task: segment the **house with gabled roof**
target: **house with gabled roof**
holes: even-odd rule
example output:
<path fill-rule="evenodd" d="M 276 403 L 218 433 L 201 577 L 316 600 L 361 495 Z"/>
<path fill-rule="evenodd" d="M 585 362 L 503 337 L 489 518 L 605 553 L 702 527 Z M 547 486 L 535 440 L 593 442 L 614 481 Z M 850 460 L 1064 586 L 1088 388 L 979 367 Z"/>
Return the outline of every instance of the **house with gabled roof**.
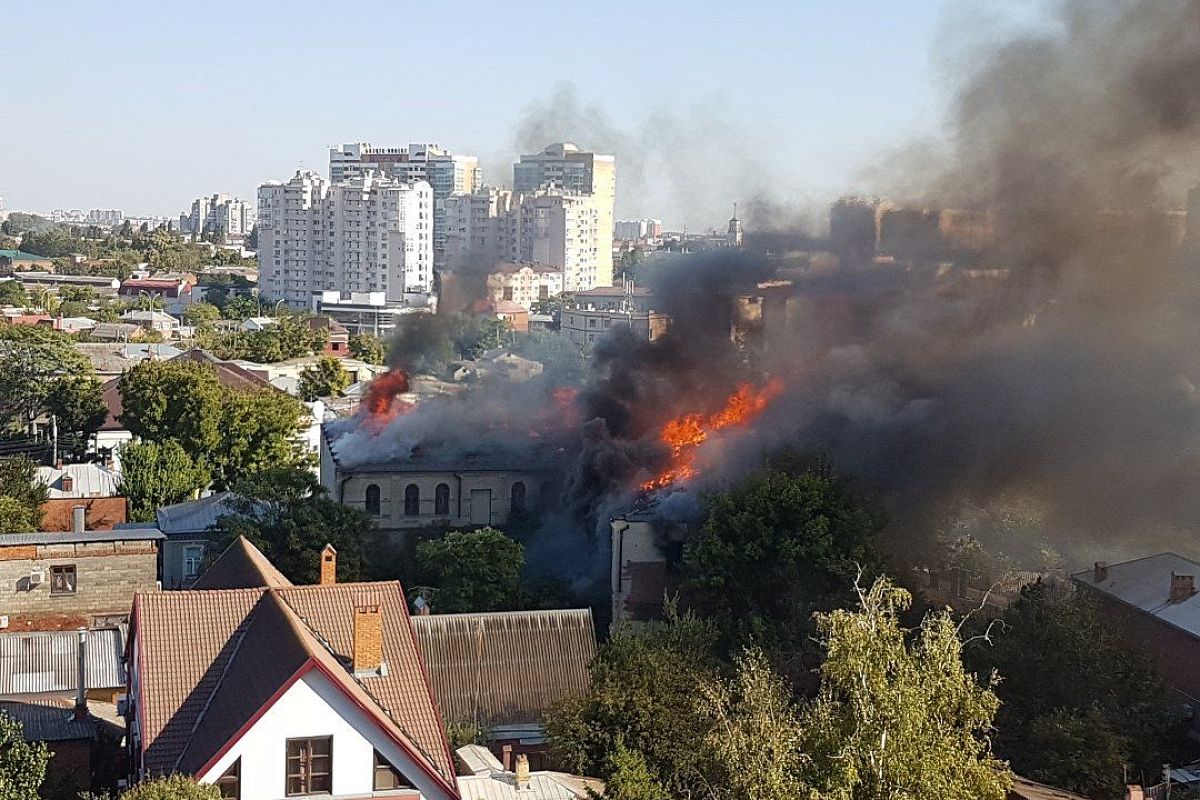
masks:
<path fill-rule="evenodd" d="M 362 798 L 378 796 L 446 800 L 459 798 L 449 744 L 417 647 L 402 588 L 398 582 L 335 583 L 336 553 L 330 546 L 322 553 L 321 583 L 295 587 L 249 542 L 241 538 L 223 553 L 189 590 L 142 592 L 135 597 L 129 632 L 129 689 L 126 713 L 132 780 L 176 772 L 193 775 L 199 782 L 218 785 L 226 796 L 254 800 L 316 795 Z"/>

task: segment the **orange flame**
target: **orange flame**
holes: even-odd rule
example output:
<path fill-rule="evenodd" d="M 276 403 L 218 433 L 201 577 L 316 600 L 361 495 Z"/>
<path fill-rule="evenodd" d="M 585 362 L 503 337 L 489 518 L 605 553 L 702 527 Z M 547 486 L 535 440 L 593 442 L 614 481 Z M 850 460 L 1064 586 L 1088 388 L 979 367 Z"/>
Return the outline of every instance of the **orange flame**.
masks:
<path fill-rule="evenodd" d="M 402 369 L 394 368 L 372 380 L 368 388 L 362 406 L 366 413 L 366 423 L 377 432 L 398 415 L 409 410 L 409 404 L 397 401 L 397 397 L 409 389 L 409 379 L 407 373 Z"/>
<path fill-rule="evenodd" d="M 667 422 L 660 433 L 660 440 L 670 449 L 671 459 L 669 466 L 658 475 L 642 484 L 642 490 L 658 489 L 679 481 L 693 478 L 697 472 L 694 463 L 697 448 L 714 432 L 729 427 L 745 425 L 757 418 L 783 390 L 782 380 L 772 379 L 761 389 L 756 389 L 749 384 L 741 384 L 722 409 L 710 415 L 695 413 L 683 415 Z"/>

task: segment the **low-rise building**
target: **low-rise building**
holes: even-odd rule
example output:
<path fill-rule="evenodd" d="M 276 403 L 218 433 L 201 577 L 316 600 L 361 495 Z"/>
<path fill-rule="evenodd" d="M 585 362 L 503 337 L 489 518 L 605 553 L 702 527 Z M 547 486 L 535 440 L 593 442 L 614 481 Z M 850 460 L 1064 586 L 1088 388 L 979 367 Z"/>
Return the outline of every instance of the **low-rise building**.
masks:
<path fill-rule="evenodd" d="M 523 800 L 530 797 L 539 800 L 586 800 L 603 796 L 605 784 L 601 780 L 559 772 L 539 770 L 531 767 L 528 759 L 518 755 L 511 766 L 507 766 L 498 760 L 495 755 L 480 745 L 467 745 L 455 751 L 459 760 L 470 773 L 457 778 L 460 793 L 464 800 L 483 798 L 490 800 Z"/>
<path fill-rule="evenodd" d="M 449 725 L 464 723 L 482 731 L 492 752 L 501 758 L 503 770 L 515 769 L 517 755 L 523 754 L 535 770 L 546 764 L 548 748 L 543 721 L 555 704 L 585 696 L 590 685 L 589 665 L 595 655 L 596 641 L 591 611 L 586 609 L 459 614 L 429 614 L 412 616 L 413 625 L 439 708 Z M 530 680 L 513 680 L 516 675 L 530 676 Z"/>
<path fill-rule="evenodd" d="M 123 313 L 120 318 L 124 322 L 138 325 L 147 330 L 161 334 L 165 338 L 176 338 L 180 328 L 179 320 L 169 314 L 154 310 L 130 310 Z"/>
<path fill-rule="evenodd" d="M 107 627 L 127 619 L 134 593 L 157 587 L 159 542 L 165 537 L 155 527 L 107 531 L 60 532 L 0 534 L 0 607 L 11 631 L 68 629 L 83 627 Z"/>
<path fill-rule="evenodd" d="M 17 280 L 27 291 L 36 291 L 42 289 L 55 291 L 64 286 L 92 288 L 98 294 L 102 296 L 114 296 L 120 288 L 120 282 L 117 278 L 104 276 L 60 274 L 39 270 L 37 271 L 19 271 L 12 274 L 13 279 Z"/>
<path fill-rule="evenodd" d="M 437 306 L 436 297 L 422 294 L 413 294 L 402 304 L 389 302 L 385 292 L 356 292 L 322 291 L 312 294 L 312 311 L 333 319 L 346 330 L 349 335 L 368 333 L 377 336 L 385 336 L 391 333 L 405 316 L 416 313 L 435 313 Z"/>
<path fill-rule="evenodd" d="M 535 303 L 560 295 L 563 291 L 563 273 L 561 268 L 548 266 L 534 262 L 502 262 L 492 267 L 487 276 L 487 299 L 494 301 L 506 301 L 515 303 L 530 311 Z"/>
<path fill-rule="evenodd" d="M 31 701 L 50 699 L 74 699 L 79 691 L 80 666 L 83 667 L 84 699 L 113 703 L 124 693 L 127 681 L 124 663 L 125 637 L 121 626 L 85 631 L 81 640 L 80 631 L 37 631 L 18 633 L 0 633 L 0 699 Z"/>
<path fill-rule="evenodd" d="M 85 530 L 109 530 L 127 521 L 127 502 L 121 491 L 119 476 L 103 465 L 93 463 L 59 464 L 52 466 L 42 466 L 37 469 L 37 479 L 47 487 L 49 498 L 41 507 L 42 515 L 41 529 L 49 531 Z"/>
<path fill-rule="evenodd" d="M 14 271 L 21 270 L 25 271 L 32 270 L 47 270 L 53 268 L 53 259 L 21 251 L 17 249 L 0 249 L 0 274 L 10 274 Z"/>
<path fill-rule="evenodd" d="M 515 302 L 504 300 L 478 300 L 471 306 L 471 311 L 475 316 L 492 318 L 506 322 L 513 331 L 522 332 L 527 332 L 529 327 L 529 310 Z"/>
<path fill-rule="evenodd" d="M 165 538 L 161 546 L 161 586 L 165 589 L 191 588 L 199 576 L 212 542 L 211 528 L 224 516 L 235 513 L 233 501 L 236 497 L 229 492 L 219 492 L 202 498 L 162 507 L 156 510 L 155 523 Z"/>
<path fill-rule="evenodd" d="M 669 327 L 670 317 L 654 310 L 655 298 L 650 290 L 628 284 L 621 287 L 601 287 L 576 293 L 560 312 L 560 328 L 564 336 L 577 345 L 587 345 L 614 329 L 627 329 L 639 338 L 652 341 L 665 334 Z"/>
<path fill-rule="evenodd" d="M 175 771 L 220 788 L 225 796 L 251 800 L 317 795 L 361 798 L 390 797 L 459 800 L 454 767 L 442 719 L 435 704 L 414 637 L 402 586 L 397 582 L 336 584 L 336 553 L 329 547 L 321 554 L 321 583 L 311 586 L 293 586 L 246 539 L 239 539 L 202 575 L 194 590 L 140 592 L 134 601 L 130 631 L 130 677 L 126 713 L 132 782 Z"/>
<path fill-rule="evenodd" d="M 1138 650 L 1154 660 L 1165 683 L 1192 704 L 1200 704 L 1200 594 L 1197 590 L 1196 578 L 1200 573 L 1200 563 L 1172 553 L 1159 554 L 1115 564 L 1097 562 L 1092 569 L 1076 573 L 1071 576 L 1076 585 L 1098 598 L 1102 605 L 1106 622 L 1112 625 Z"/>
<path fill-rule="evenodd" d="M 321 440 L 321 482 L 338 502 L 362 510 L 371 517 L 378 531 L 400 535 L 409 529 L 433 526 L 503 526 L 513 514 L 519 514 L 536 506 L 547 476 L 536 467 L 538 460 L 500 452 L 455 453 L 452 457 L 421 453 L 388 462 L 348 465 L 337 457 L 337 441 L 331 441 L 327 426 Z"/>

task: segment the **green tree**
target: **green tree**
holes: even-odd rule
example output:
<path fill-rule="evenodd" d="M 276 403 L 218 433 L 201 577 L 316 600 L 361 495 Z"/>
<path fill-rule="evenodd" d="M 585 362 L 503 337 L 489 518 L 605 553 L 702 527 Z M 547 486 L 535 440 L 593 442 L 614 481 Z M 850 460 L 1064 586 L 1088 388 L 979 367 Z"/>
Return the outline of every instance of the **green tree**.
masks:
<path fill-rule="evenodd" d="M 0 282 L 0 306 L 11 306 L 24 308 L 27 305 L 29 300 L 26 292 L 22 285 L 16 280 L 5 280 Z"/>
<path fill-rule="evenodd" d="M 101 382 L 91 375 L 70 375 L 57 378 L 50 389 L 45 404 L 46 411 L 55 416 L 60 435 L 64 433 L 74 434 L 82 442 L 98 430 L 107 417 L 107 407 L 103 400 L 103 390 Z"/>
<path fill-rule="evenodd" d="M 137 441 L 126 444 L 121 450 L 122 470 L 122 492 L 127 499 L 129 520 L 134 521 L 151 521 L 155 519 L 155 512 L 161 507 L 188 500 L 210 483 L 207 470 L 187 453 L 177 441 L 168 439 L 161 442 L 151 441 Z"/>
<path fill-rule="evenodd" d="M 705 785 L 711 769 L 703 744 L 711 723 L 698 712 L 696 700 L 702 687 L 716 681 L 718 665 L 715 656 L 719 632 L 714 624 L 690 615 L 680 616 L 669 605 L 666 622 L 638 628 L 619 627 L 601 647 L 591 665 L 589 689 L 583 697 L 564 702 L 549 714 L 545 724 L 555 755 L 568 770 L 618 781 L 619 797 L 646 798 L 696 796 L 696 788 Z"/>
<path fill-rule="evenodd" d="M 174 773 L 169 775 L 152 778 L 142 781 L 120 794 L 120 800 L 221 800 L 222 795 L 218 787 L 212 784 L 201 784 L 189 776 L 179 773 Z"/>
<path fill-rule="evenodd" d="M 386 355 L 384 345 L 378 337 L 368 333 L 352 335 L 349 339 L 349 348 L 351 355 L 355 358 L 368 363 L 378 365 L 384 364 Z"/>
<path fill-rule="evenodd" d="M 1126 644 L 1106 622 L 1094 598 L 1059 580 L 1029 584 L 1005 612 L 1002 625 L 968 649 L 968 656 L 976 670 L 995 670 L 1004 678 L 996 691 L 1003 703 L 997 719 L 999 751 L 1021 774 L 1090 796 L 1119 795 L 1127 765 L 1134 774 L 1156 775 L 1161 763 L 1173 760 L 1173 743 L 1181 738 L 1163 683 L 1149 659 Z"/>
<path fill-rule="evenodd" d="M 354 581 L 359 579 L 362 569 L 362 536 L 369 529 L 370 520 L 362 511 L 344 506 L 333 499 L 307 469 L 289 468 L 260 473 L 232 486 L 236 498 L 231 502 L 235 513 L 223 515 L 212 529 L 214 539 L 222 549 L 243 535 L 260 549 L 286 577 L 298 584 L 315 583 L 319 577 L 319 554 L 326 544 L 332 544 L 338 552 L 338 581 Z"/>
<path fill-rule="evenodd" d="M 119 420 L 137 437 L 153 441 L 176 440 L 194 460 L 207 463 L 221 442 L 222 409 L 226 396 L 214 370 L 210 365 L 187 360 L 156 361 L 147 359 L 123 374 L 119 382 L 123 411 Z"/>
<path fill-rule="evenodd" d="M 687 592 L 698 610 L 728 619 L 733 641 L 753 641 L 770 650 L 777 663 L 792 662 L 786 669 L 793 678 L 803 681 L 811 668 L 811 616 L 814 611 L 833 609 L 851 600 L 847 590 L 861 567 L 873 574 L 879 570 L 880 559 L 870 539 L 883 525 L 882 517 L 854 495 L 840 482 L 816 468 L 788 468 L 778 464 L 755 473 L 736 488 L 710 498 L 708 516 L 697 536 L 685 546 L 684 565 Z"/>
<path fill-rule="evenodd" d="M 302 399 L 310 402 L 322 397 L 340 397 L 351 382 L 351 378 L 339 359 L 329 356 L 320 359 L 317 363 L 300 373 L 299 392 Z"/>
<path fill-rule="evenodd" d="M 97 295 L 95 289 L 90 286 L 61 286 L 58 293 L 61 301 L 66 302 L 89 303 L 97 299 Z"/>
<path fill-rule="evenodd" d="M 519 605 L 521 594 L 520 578 L 524 565 L 524 547 L 496 529 L 485 527 L 474 531 L 449 533 L 443 538 L 421 542 L 416 549 L 417 563 L 434 589 L 432 605 L 440 613 L 452 613 L 513 610 Z"/>
<path fill-rule="evenodd" d="M 0 710 L 0 800 L 39 800 L 38 790 L 43 782 L 51 754 L 43 742 L 26 742 L 21 724 Z"/>
<path fill-rule="evenodd" d="M 41 522 L 41 507 L 49 498 L 47 486 L 39 480 L 37 474 L 37 464 L 24 455 L 0 459 L 0 502 L 4 506 L 0 513 L 0 530 L 7 533 L 28 532 L 39 529 Z"/>
<path fill-rule="evenodd" d="M 41 326 L 15 326 L 0 326 L 0 424 L 18 427 L 30 424 L 45 411 L 52 392 L 57 388 L 59 379 L 71 376 L 90 376 L 93 372 L 90 362 L 74 348 L 70 337 Z"/>
<path fill-rule="evenodd" d="M 466 359 L 475 359 L 490 350 L 505 346 L 512 341 L 511 325 L 505 320 L 487 317 L 462 317 L 452 338 L 458 357 Z"/>
<path fill-rule="evenodd" d="M 990 746 L 993 720 L 1000 703 L 993 691 L 996 676 L 982 683 L 963 667 L 957 627 L 946 612 L 927 614 L 917 632 L 903 629 L 898 616 L 910 606 L 910 595 L 880 577 L 860 598 L 858 611 L 838 610 L 818 616 L 818 626 L 827 657 L 820 668 L 821 684 L 817 699 L 800 715 L 801 750 L 805 755 L 796 784 L 810 788 L 809 797 L 836 800 L 891 800 L 895 798 L 957 797 L 979 800 L 1004 800 L 1012 778 L 1004 763 L 993 757 Z"/>
<path fill-rule="evenodd" d="M 199 302 L 188 305 L 183 312 L 183 321 L 190 326 L 199 327 L 214 324 L 221 316 L 221 311 L 217 306 L 206 302 Z"/>
<path fill-rule="evenodd" d="M 219 434 L 217 448 L 207 456 L 214 472 L 214 480 L 218 488 L 226 488 L 253 475 L 273 467 L 284 468 L 303 465 L 304 459 L 296 440 L 305 410 L 298 400 L 273 388 L 246 392 L 223 391 L 219 418 Z"/>
<path fill-rule="evenodd" d="M 258 299 L 245 295 L 239 295 L 227 299 L 221 309 L 225 319 L 242 320 L 262 314 Z"/>

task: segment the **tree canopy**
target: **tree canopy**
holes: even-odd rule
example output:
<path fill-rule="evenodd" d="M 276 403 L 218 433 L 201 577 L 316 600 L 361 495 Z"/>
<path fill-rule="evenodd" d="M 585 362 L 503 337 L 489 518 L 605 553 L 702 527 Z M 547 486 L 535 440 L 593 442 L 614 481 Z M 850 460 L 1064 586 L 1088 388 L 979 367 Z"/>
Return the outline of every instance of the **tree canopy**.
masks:
<path fill-rule="evenodd" d="M 51 754 L 43 742 L 25 742 L 22 725 L 0 710 L 0 800 L 39 800 L 38 791 L 43 781 Z"/>
<path fill-rule="evenodd" d="M 336 397 L 342 395 L 351 382 L 351 377 L 337 357 L 325 356 L 312 366 L 301 372 L 299 382 L 299 393 L 301 398 L 310 402 L 323 397 Z"/>
<path fill-rule="evenodd" d="M 48 498 L 48 489 L 37 477 L 37 464 L 23 455 L 0 459 L 0 533 L 20 533 L 40 530 L 42 517 L 41 506 Z"/>
<path fill-rule="evenodd" d="M 122 449 L 122 492 L 127 499 L 129 520 L 134 521 L 154 521 L 157 508 L 186 501 L 209 484 L 210 477 L 206 469 L 195 461 L 176 440 L 167 439 L 160 442 L 151 440 L 129 442 Z"/>
<path fill-rule="evenodd" d="M 380 338 L 368 333 L 352 335 L 349 339 L 349 348 L 351 355 L 355 358 L 372 364 L 381 365 L 385 363 L 385 348 Z"/>
<path fill-rule="evenodd" d="M 354 581 L 360 578 L 362 567 L 362 537 L 369 528 L 369 519 L 362 511 L 342 505 L 329 496 L 308 470 L 301 467 L 265 470 L 230 487 L 236 496 L 232 503 L 235 513 L 222 516 L 212 530 L 219 551 L 244 535 L 289 579 L 298 584 L 315 583 L 319 577 L 319 554 L 326 544 L 332 544 L 338 553 L 337 574 L 338 581 Z"/>
<path fill-rule="evenodd" d="M 485 527 L 474 531 L 449 533 L 445 537 L 422 542 L 417 546 L 416 553 L 418 565 L 434 588 L 432 606 L 439 613 L 451 613 L 512 610 L 519 607 L 521 600 L 521 573 L 524 567 L 524 547 L 495 528 Z"/>

